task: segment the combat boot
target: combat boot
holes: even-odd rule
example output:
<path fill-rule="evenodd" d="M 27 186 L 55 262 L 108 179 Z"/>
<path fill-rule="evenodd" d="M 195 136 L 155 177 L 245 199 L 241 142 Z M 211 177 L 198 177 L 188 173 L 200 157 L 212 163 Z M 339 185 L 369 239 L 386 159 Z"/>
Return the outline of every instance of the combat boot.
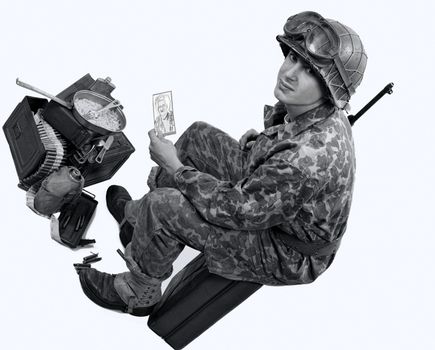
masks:
<path fill-rule="evenodd" d="M 81 286 L 86 296 L 99 306 L 112 310 L 116 310 L 136 316 L 146 316 L 150 314 L 161 297 L 161 283 L 151 283 L 146 279 L 142 278 L 131 272 L 126 272 L 118 274 L 108 274 L 97 270 L 93 268 L 86 268 L 78 270 Z"/>
<path fill-rule="evenodd" d="M 131 241 L 134 229 L 132 225 L 126 220 L 124 212 L 126 203 L 132 200 L 132 198 L 124 187 L 115 185 L 112 185 L 107 189 L 106 194 L 106 203 L 109 211 L 118 223 L 120 228 L 120 232 L 119 234 L 121 242 L 125 248 L 130 241 Z"/>
<path fill-rule="evenodd" d="M 98 305 L 111 310 L 117 310 L 137 316 L 145 316 L 150 314 L 155 306 L 161 298 L 161 280 L 147 275 L 141 271 L 140 267 L 132 257 L 131 244 L 128 244 L 125 250 L 125 254 L 118 250 L 118 252 L 125 261 L 129 270 L 130 271 L 118 274 L 108 274 L 89 267 L 84 268 L 76 267 L 82 288 L 86 296 Z"/>

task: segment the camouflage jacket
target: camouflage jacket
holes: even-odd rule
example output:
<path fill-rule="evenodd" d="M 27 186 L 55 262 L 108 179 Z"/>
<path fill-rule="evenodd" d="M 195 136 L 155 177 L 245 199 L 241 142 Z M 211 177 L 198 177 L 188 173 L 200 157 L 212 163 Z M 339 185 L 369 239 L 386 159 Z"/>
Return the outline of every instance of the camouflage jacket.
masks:
<path fill-rule="evenodd" d="M 341 236 L 345 230 L 351 202 L 355 168 L 354 149 L 350 125 L 345 115 L 340 111 L 326 104 L 293 118 L 287 114 L 283 105 L 279 103 L 272 107 L 266 105 L 264 120 L 265 130 L 259 135 L 250 151 L 245 167 L 245 177 L 235 184 L 221 180 L 188 166 L 181 167 L 175 174 L 175 180 L 179 189 L 189 200 L 206 220 L 212 224 L 233 230 L 253 232 L 268 232 L 269 236 L 268 241 L 258 243 L 258 250 L 283 242 L 274 242 L 275 238 L 273 232 L 276 227 L 306 242 L 329 242 Z M 333 256 L 321 257 L 308 257 L 282 250 L 273 253 L 284 262 L 279 268 L 283 271 L 271 273 L 279 277 L 277 281 L 269 281 L 269 284 L 290 284 L 311 282 L 332 263 Z M 222 256 L 208 249 L 210 271 L 239 280 L 232 271 L 226 271 L 218 261 Z M 231 245 L 224 236 L 209 240 L 215 246 L 218 239 L 221 246 Z M 305 270 L 299 267 L 305 263 Z M 264 284 L 264 279 L 257 280 Z"/>

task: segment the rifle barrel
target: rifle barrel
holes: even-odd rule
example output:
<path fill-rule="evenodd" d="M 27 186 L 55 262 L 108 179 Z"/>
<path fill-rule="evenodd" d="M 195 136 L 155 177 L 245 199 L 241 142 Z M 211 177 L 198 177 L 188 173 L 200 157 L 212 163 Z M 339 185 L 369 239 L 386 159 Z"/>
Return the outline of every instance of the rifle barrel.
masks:
<path fill-rule="evenodd" d="M 394 85 L 394 83 L 389 83 L 371 100 L 356 114 L 354 115 L 349 115 L 348 118 L 351 125 L 352 125 L 369 109 L 381 98 L 386 94 L 392 94 L 393 90 L 392 89 Z"/>

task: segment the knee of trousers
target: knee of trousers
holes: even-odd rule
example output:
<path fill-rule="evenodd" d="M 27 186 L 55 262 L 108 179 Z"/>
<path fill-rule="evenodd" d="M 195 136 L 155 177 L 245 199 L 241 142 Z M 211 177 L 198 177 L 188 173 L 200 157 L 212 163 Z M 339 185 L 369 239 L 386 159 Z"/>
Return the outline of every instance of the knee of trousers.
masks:
<path fill-rule="evenodd" d="M 205 122 L 201 121 L 194 121 L 186 130 L 186 132 L 193 133 L 195 133 L 202 129 L 206 128 L 211 127 L 211 125 Z"/>
<path fill-rule="evenodd" d="M 210 124 L 200 121 L 196 121 L 189 126 L 182 135 L 176 143 L 176 149 L 177 147 L 179 157 L 183 161 L 185 157 L 188 157 L 197 154 L 203 142 L 204 137 L 206 137 L 210 129 L 213 128 Z"/>

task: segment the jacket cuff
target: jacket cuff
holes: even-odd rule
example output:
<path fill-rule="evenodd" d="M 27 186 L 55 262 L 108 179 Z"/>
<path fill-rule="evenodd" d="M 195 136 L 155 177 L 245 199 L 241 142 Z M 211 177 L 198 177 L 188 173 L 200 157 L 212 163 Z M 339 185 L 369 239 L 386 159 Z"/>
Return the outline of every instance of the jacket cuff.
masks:
<path fill-rule="evenodd" d="M 196 171 L 198 170 L 193 167 L 189 166 L 182 166 L 176 170 L 173 176 L 174 180 L 177 185 L 178 188 L 182 191 L 186 186 L 185 184 L 186 180 L 184 176 L 186 176 L 184 174 L 189 171 Z"/>

